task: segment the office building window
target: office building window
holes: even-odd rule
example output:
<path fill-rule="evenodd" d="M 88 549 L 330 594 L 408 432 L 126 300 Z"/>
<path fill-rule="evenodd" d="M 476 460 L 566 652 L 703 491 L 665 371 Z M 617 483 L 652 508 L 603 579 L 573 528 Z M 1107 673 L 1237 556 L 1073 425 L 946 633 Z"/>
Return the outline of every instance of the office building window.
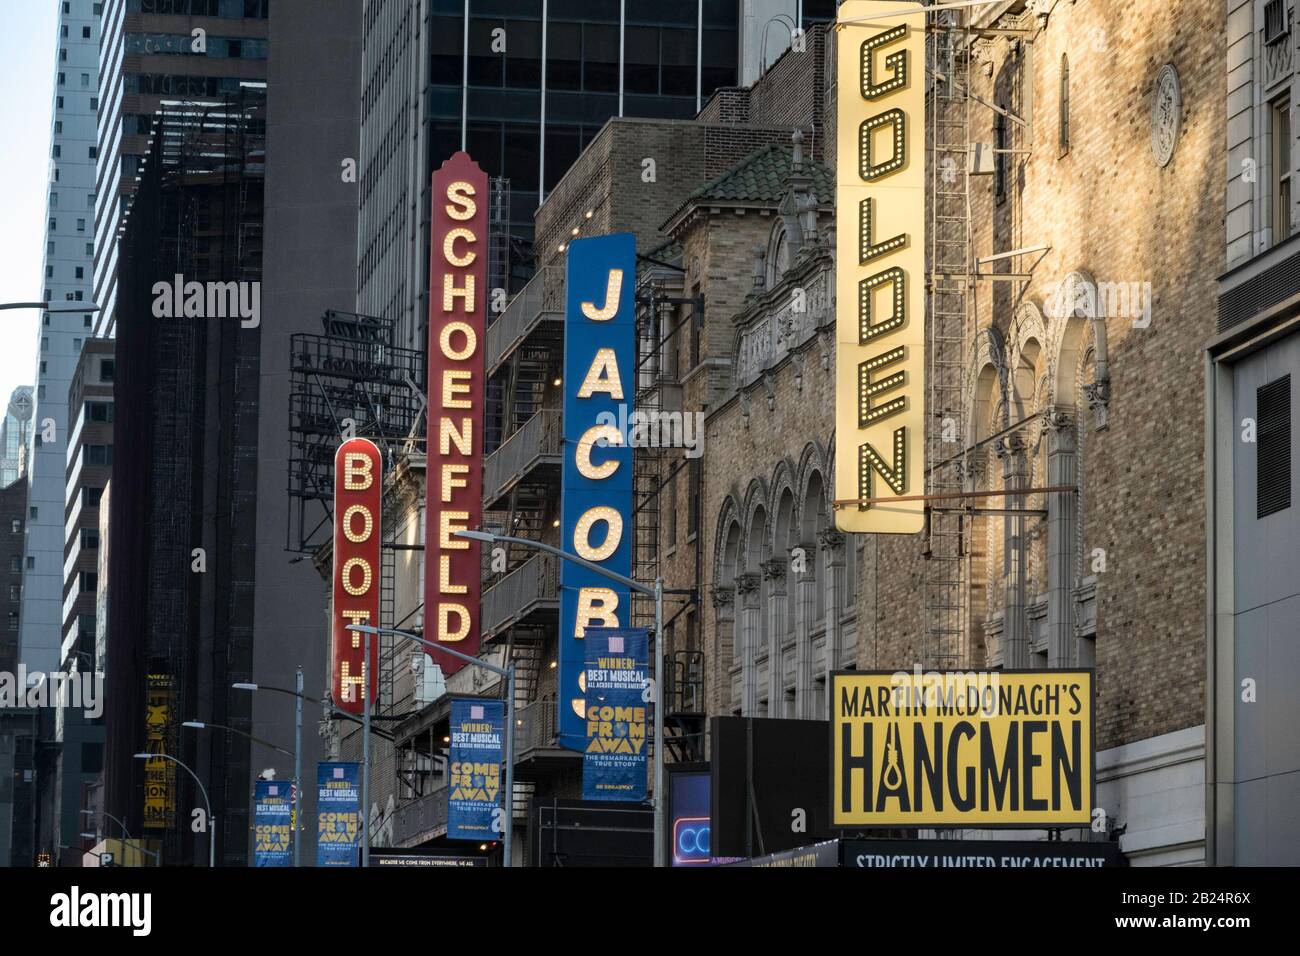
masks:
<path fill-rule="evenodd" d="M 84 571 L 80 573 L 80 593 L 94 593 L 97 589 L 97 573 Z"/>
<path fill-rule="evenodd" d="M 15 518 L 11 520 L 11 532 L 16 534 L 22 532 L 22 523 L 21 519 Z"/>
<path fill-rule="evenodd" d="M 18 572 L 22 570 L 20 556 L 15 555 L 11 556 L 10 565 L 10 572 Z"/>
<path fill-rule="evenodd" d="M 115 360 L 111 359 L 105 359 L 101 361 L 100 372 L 100 381 L 106 383 L 113 383 L 115 374 Z"/>
<path fill-rule="evenodd" d="M 66 78 L 64 72 L 59 72 L 57 78 L 57 85 L 61 86 L 65 85 Z"/>
<path fill-rule="evenodd" d="M 26 561 L 26 570 L 34 570 L 36 566 L 35 556 L 27 556 Z"/>
<path fill-rule="evenodd" d="M 91 35 L 90 27 L 86 26 L 82 26 L 82 39 L 90 39 Z"/>
<path fill-rule="evenodd" d="M 74 272 L 75 270 L 75 277 L 79 279 L 84 278 L 84 267 L 80 266 L 76 266 Z"/>
<path fill-rule="evenodd" d="M 1289 237 L 1291 230 L 1291 141 L 1290 104 L 1289 97 L 1285 96 L 1273 102 L 1271 111 L 1272 119 L 1274 173 L 1273 192 L 1273 211 L 1274 243 L 1278 243 Z"/>
<path fill-rule="evenodd" d="M 86 463 L 90 465 L 110 465 L 113 463 L 112 446 L 106 445 L 86 445 Z"/>
<path fill-rule="evenodd" d="M 97 529 L 89 528 L 80 529 L 81 547 L 89 550 L 98 549 L 99 545 L 99 535 Z"/>
<path fill-rule="evenodd" d="M 29 509 L 29 519 L 33 521 L 38 520 L 39 510 L 38 506 L 31 506 Z"/>
<path fill-rule="evenodd" d="M 104 489 L 87 487 L 83 489 L 83 506 L 88 507 L 98 507 Z"/>
<path fill-rule="evenodd" d="M 89 87 L 90 81 L 90 75 L 87 73 L 82 73 L 80 76 L 81 83 L 81 87 L 85 88 Z"/>

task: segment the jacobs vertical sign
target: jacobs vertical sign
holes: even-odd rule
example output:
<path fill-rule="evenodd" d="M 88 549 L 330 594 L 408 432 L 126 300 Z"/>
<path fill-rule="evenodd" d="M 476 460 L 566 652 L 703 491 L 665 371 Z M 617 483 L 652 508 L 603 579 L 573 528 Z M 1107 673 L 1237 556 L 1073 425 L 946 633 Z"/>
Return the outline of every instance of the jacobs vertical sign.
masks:
<path fill-rule="evenodd" d="M 923 494 L 924 479 L 925 297 L 925 18 L 915 3 L 851 0 L 840 6 L 837 54 L 838 109 L 837 200 L 836 430 L 836 500 L 843 502 Z M 837 529 L 855 532 L 915 533 L 923 528 L 924 510 L 922 501 L 881 502 L 843 506 L 836 511 Z"/>
<path fill-rule="evenodd" d="M 626 420 L 634 396 L 636 343 L 634 292 L 636 277 L 636 237 L 629 232 L 571 241 L 567 253 L 563 414 L 564 455 L 562 469 L 562 548 L 628 578 L 632 570 L 632 450 L 612 421 Z M 629 624 L 629 591 L 610 579 L 568 560 L 560 567 L 560 651 L 557 699 L 561 745 L 580 752 L 587 749 L 584 634 L 587 626 L 620 627 Z"/>
<path fill-rule="evenodd" d="M 915 676 L 906 672 L 836 672 L 831 675 L 832 824 L 837 827 L 1019 827 L 1088 826 L 1094 804 L 1095 772 L 1094 693 L 1092 671 L 1030 671 L 930 672 Z"/>
<path fill-rule="evenodd" d="M 434 173 L 431 224 L 431 281 L 428 350 L 428 396 L 424 636 L 468 656 L 476 656 L 480 646 L 480 543 L 455 536 L 456 531 L 478 528 L 482 515 L 483 413 L 485 389 L 485 329 L 487 210 L 487 175 L 465 152 L 457 152 Z M 465 665 L 453 656 L 430 653 L 446 675 Z"/>

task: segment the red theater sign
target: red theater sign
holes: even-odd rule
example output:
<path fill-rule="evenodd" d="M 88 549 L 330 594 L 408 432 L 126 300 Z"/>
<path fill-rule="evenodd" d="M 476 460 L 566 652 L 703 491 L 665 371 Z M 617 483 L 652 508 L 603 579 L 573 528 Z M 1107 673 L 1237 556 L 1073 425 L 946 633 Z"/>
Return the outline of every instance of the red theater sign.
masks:
<path fill-rule="evenodd" d="M 433 175 L 428 362 L 428 401 L 424 618 L 424 637 L 474 657 L 480 644 L 481 545 L 455 536 L 455 531 L 478 528 L 482 514 L 482 434 L 485 373 L 484 369 L 488 177 L 465 152 L 457 152 Z M 431 654 L 447 675 L 465 665 L 449 655 Z"/>
<path fill-rule="evenodd" d="M 355 622 L 378 625 L 381 560 L 382 456 L 372 441 L 354 437 L 341 445 L 335 455 L 335 492 L 333 566 L 332 692 L 336 705 L 347 712 L 363 712 L 367 682 L 373 705 L 378 684 L 379 639 L 371 636 L 369 667 L 364 660 L 364 636 L 346 629 Z"/>

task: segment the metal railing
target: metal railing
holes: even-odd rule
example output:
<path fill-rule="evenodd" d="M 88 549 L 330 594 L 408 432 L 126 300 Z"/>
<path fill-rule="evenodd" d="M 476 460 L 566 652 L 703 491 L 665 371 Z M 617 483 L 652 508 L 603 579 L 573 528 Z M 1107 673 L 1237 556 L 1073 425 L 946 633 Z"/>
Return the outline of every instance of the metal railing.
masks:
<path fill-rule="evenodd" d="M 550 748 L 557 745 L 556 704 L 555 699 L 547 697 L 533 702 L 519 709 L 517 717 L 518 723 L 516 727 L 516 754 L 524 754 L 530 750 Z"/>
<path fill-rule="evenodd" d="M 516 431 L 506 439 L 498 449 L 486 457 L 484 464 L 484 502 L 495 502 L 510 484 L 523 477 L 528 470 L 543 459 L 552 458 L 558 466 L 562 453 L 562 423 L 560 409 L 541 409 L 532 416 Z"/>
<path fill-rule="evenodd" d="M 564 274 L 561 266 L 545 266 L 514 296 L 505 311 L 488 327 L 485 358 L 488 375 L 492 374 L 513 350 L 543 321 L 557 321 L 563 317 Z"/>
<path fill-rule="evenodd" d="M 485 640 L 528 614 L 541 603 L 554 604 L 558 601 L 558 559 L 548 554 L 540 553 L 534 555 L 483 591 L 481 601 L 482 636 Z"/>
<path fill-rule="evenodd" d="M 448 819 L 448 789 L 445 783 L 437 789 L 414 800 L 399 806 L 394 810 L 393 823 L 393 842 L 395 846 L 418 845 L 433 835 L 432 831 L 445 827 Z"/>

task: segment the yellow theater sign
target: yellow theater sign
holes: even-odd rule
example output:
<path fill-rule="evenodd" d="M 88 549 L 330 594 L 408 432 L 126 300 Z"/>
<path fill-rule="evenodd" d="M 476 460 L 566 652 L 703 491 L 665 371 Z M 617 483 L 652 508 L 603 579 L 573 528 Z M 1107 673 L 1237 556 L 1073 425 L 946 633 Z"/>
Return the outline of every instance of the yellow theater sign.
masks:
<path fill-rule="evenodd" d="M 836 510 L 836 528 L 846 532 L 916 533 L 924 527 L 923 501 L 860 503 L 864 500 L 917 495 L 924 493 L 925 280 L 925 13 L 916 3 L 881 0 L 850 0 L 840 6 L 837 40 L 838 124 L 837 181 L 837 237 L 836 500 L 859 502 Z"/>
<path fill-rule="evenodd" d="M 837 827 L 1030 827 L 1089 826 L 1094 802 L 1095 776 L 1094 680 L 1092 671 L 1032 671 L 933 672 L 915 676 L 907 672 L 838 672 L 831 674 L 832 824 Z"/>

